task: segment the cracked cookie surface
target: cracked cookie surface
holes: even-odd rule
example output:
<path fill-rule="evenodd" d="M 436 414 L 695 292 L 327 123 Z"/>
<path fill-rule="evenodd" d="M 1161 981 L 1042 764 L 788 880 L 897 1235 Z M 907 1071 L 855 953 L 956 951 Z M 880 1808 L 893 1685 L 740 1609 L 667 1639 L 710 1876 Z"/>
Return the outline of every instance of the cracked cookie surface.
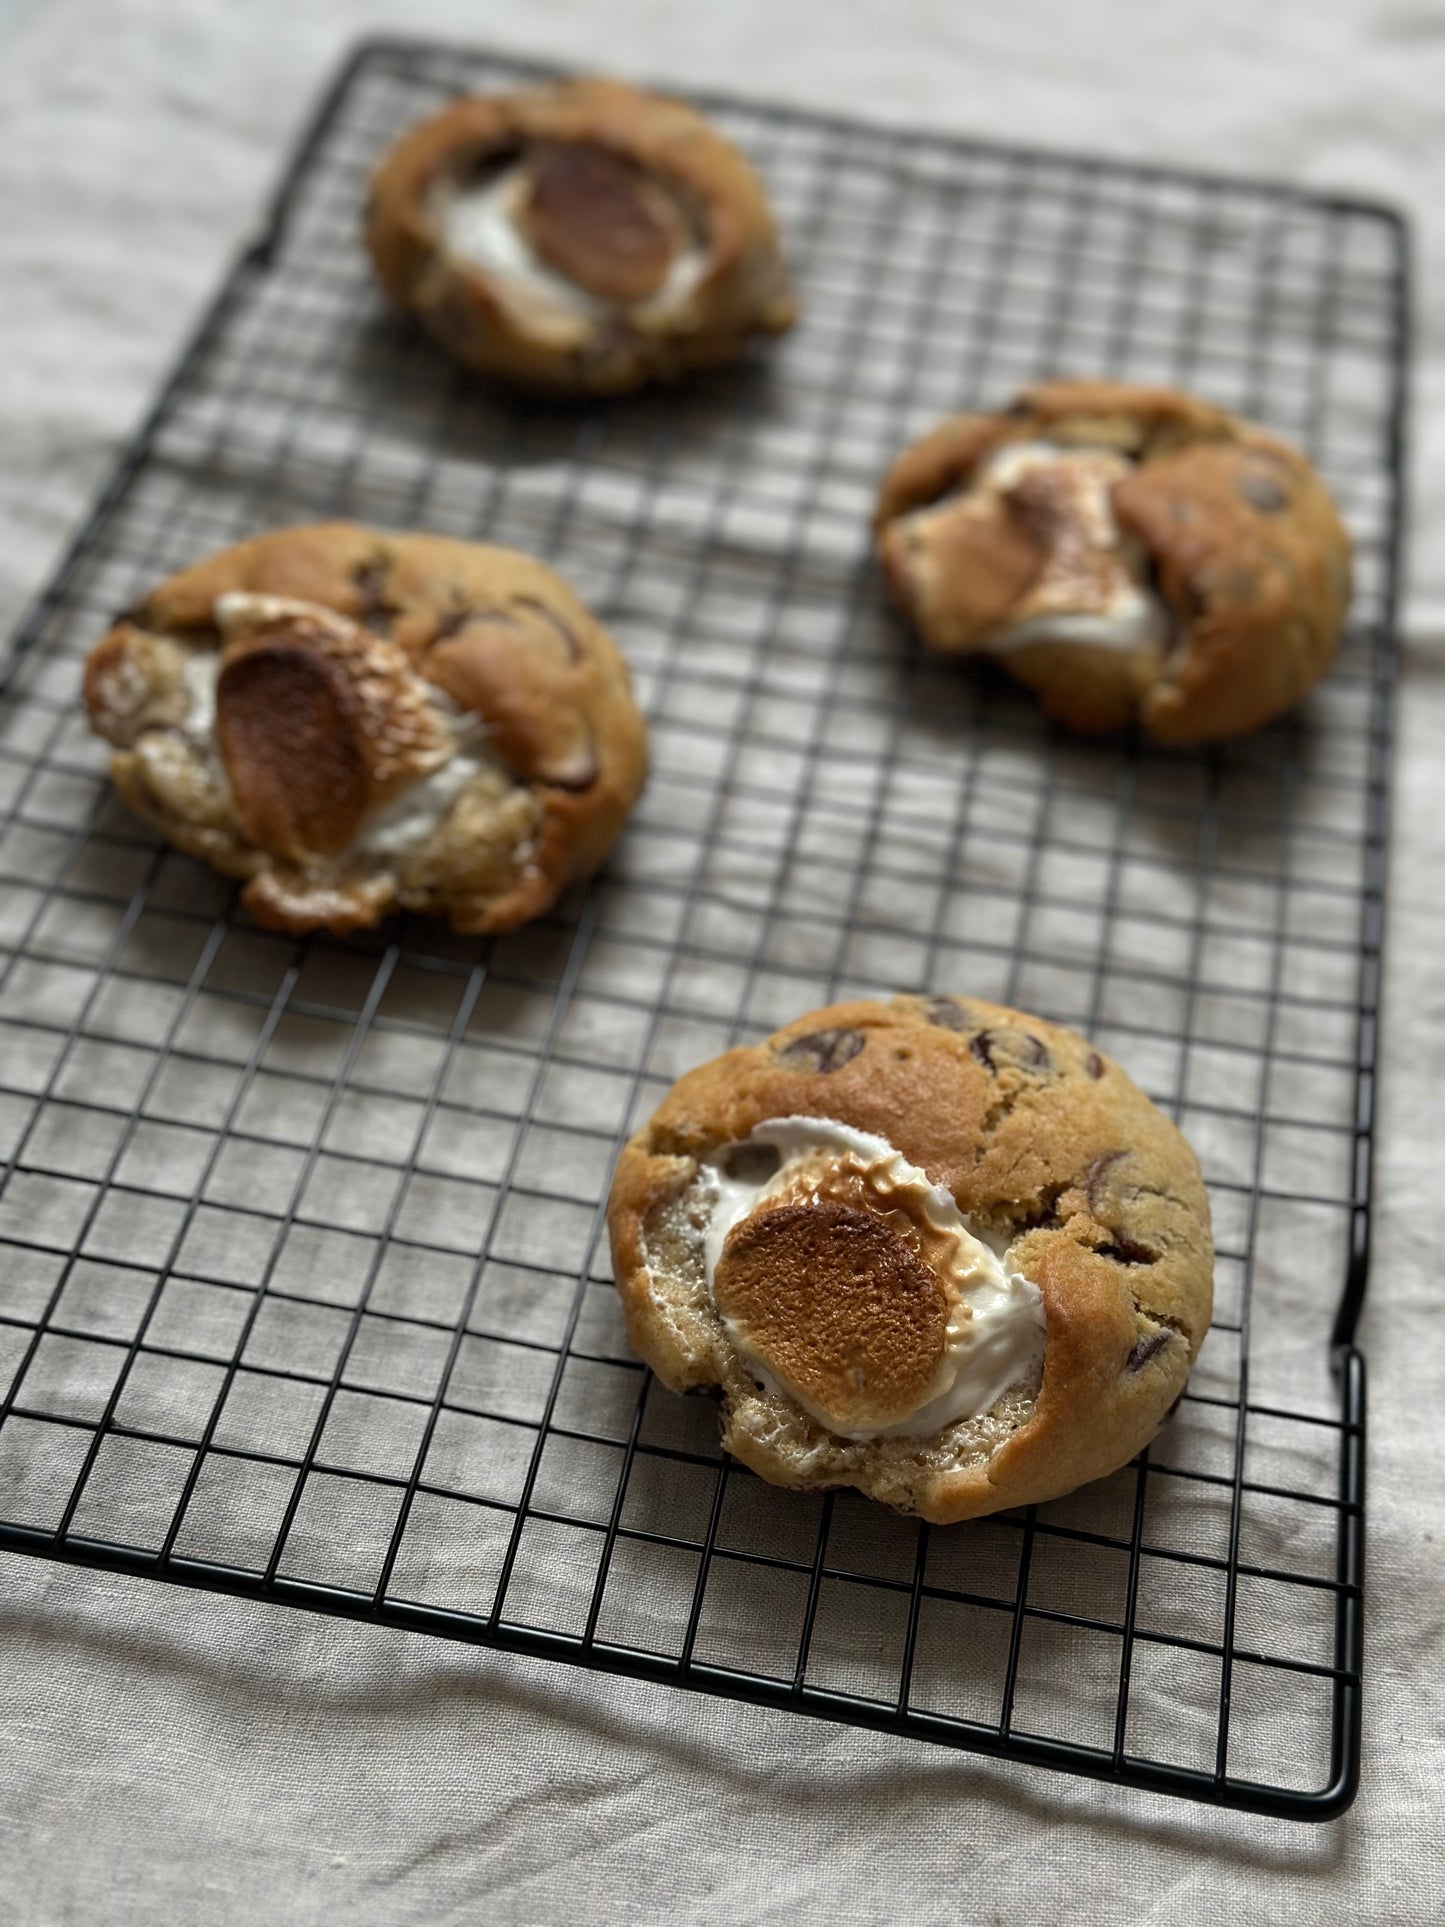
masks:
<path fill-rule="evenodd" d="M 594 872 L 614 843 L 645 780 L 646 736 L 617 647 L 563 582 L 531 557 L 481 544 L 332 523 L 259 535 L 170 578 L 118 620 L 88 658 L 83 689 L 92 727 L 115 746 L 110 775 L 126 803 L 181 849 L 246 882 L 241 898 L 260 924 L 294 933 L 367 929 L 398 909 L 445 915 L 458 931 L 482 934 L 512 929 L 545 911 L 565 886 Z"/>
<path fill-rule="evenodd" d="M 1182 1136 L 1118 1067 L 1075 1033 L 1019 1011 L 938 995 L 848 1004 L 809 1014 L 758 1045 L 736 1049 L 684 1075 L 620 1156 L 608 1205 L 614 1269 L 632 1345 L 673 1391 L 719 1389 L 725 1447 L 770 1482 L 807 1489 L 851 1485 L 890 1505 L 940 1524 L 1057 1496 L 1123 1465 L 1151 1438 L 1179 1398 L 1210 1321 L 1213 1271 L 1208 1206 L 1196 1160 Z"/>
<path fill-rule="evenodd" d="M 703 116 L 681 103 L 608 79 L 583 79 L 515 93 L 461 100 L 404 133 L 384 156 L 373 177 L 365 232 L 379 279 L 394 303 L 413 312 L 452 355 L 469 367 L 540 388 L 598 394 L 619 393 L 731 360 L 757 335 L 781 333 L 794 321 L 794 304 L 764 188 L 746 160 Z"/>
<path fill-rule="evenodd" d="M 1105 732 L 1136 722 L 1154 741 L 1180 745 L 1228 739 L 1260 726 L 1298 702 L 1334 661 L 1351 593 L 1350 543 L 1333 502 L 1305 455 L 1250 423 L 1176 391 L 1088 381 L 1056 381 L 1030 388 L 1005 411 L 949 418 L 899 456 L 883 483 L 874 520 L 878 551 L 895 595 L 927 645 L 944 654 L 989 655 L 1037 694 L 1048 713 L 1081 732 Z"/>

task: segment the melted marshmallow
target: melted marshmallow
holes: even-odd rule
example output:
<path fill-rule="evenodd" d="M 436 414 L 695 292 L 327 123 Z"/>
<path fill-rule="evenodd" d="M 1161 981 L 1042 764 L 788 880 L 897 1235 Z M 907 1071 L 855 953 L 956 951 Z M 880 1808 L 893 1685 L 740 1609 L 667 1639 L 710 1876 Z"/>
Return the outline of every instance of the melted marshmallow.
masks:
<path fill-rule="evenodd" d="M 197 744 L 208 745 L 212 742 L 216 716 L 216 691 L 219 663 L 218 654 L 213 650 L 202 647 L 188 652 L 184 663 L 183 672 L 189 698 L 189 707 L 180 727 L 185 735 Z"/>
<path fill-rule="evenodd" d="M 502 766 L 481 747 L 459 748 L 447 761 L 425 776 L 417 778 L 385 803 L 370 809 L 352 841 L 351 849 L 378 854 L 394 854 L 412 847 L 432 834 L 463 790 L 480 774 Z M 479 727 L 466 733 L 474 738 L 480 735 Z"/>
<path fill-rule="evenodd" d="M 1078 521 L 1091 547 L 1112 553 L 1117 562 L 1112 593 L 1104 607 L 1087 610 L 1067 608 L 1066 596 L 979 639 L 977 648 L 996 654 L 1037 642 L 1072 643 L 1129 652 L 1166 643 L 1170 629 L 1163 601 L 1139 580 L 1139 548 L 1120 530 L 1110 496 L 1111 484 L 1129 470 L 1130 462 L 1115 451 L 1099 448 L 1080 448 L 1040 441 L 1005 444 L 983 467 L 974 485 L 988 493 L 1006 492 L 1032 471 L 1055 468 L 1065 471 L 1073 482 L 1072 497 Z M 1048 563 L 1040 585 L 1044 599 L 1049 600 Z"/>
<path fill-rule="evenodd" d="M 797 1116 L 765 1121 L 744 1142 L 776 1151 L 782 1161 L 775 1172 L 763 1179 L 730 1176 L 724 1166 L 738 1147 L 729 1147 L 700 1166 L 714 1199 L 703 1243 L 710 1300 L 715 1272 L 728 1233 L 764 1202 L 789 1187 L 801 1161 L 819 1155 L 856 1160 L 885 1192 L 902 1193 L 952 1249 L 952 1259 L 944 1280 L 951 1302 L 944 1356 L 929 1396 L 907 1419 L 887 1427 L 844 1431 L 779 1381 L 751 1351 L 745 1333 L 721 1318 L 739 1355 L 770 1392 L 784 1392 L 836 1435 L 858 1439 L 931 1436 L 955 1421 L 985 1414 L 1012 1385 L 1037 1381 L 1043 1360 L 1044 1322 L 1041 1293 L 1012 1263 L 1008 1251 L 996 1249 L 972 1231 L 951 1195 L 883 1139 L 831 1120 Z"/>
<path fill-rule="evenodd" d="M 327 621 L 334 621 L 337 612 L 308 600 L 261 592 L 231 591 L 216 597 L 213 606 L 214 620 L 224 636 L 229 636 L 231 630 L 246 623 L 261 624 L 291 617 L 320 616 Z"/>
<path fill-rule="evenodd" d="M 462 792 L 475 778 L 489 770 L 505 770 L 505 765 L 486 748 L 481 719 L 462 711 L 441 689 L 428 685 L 426 698 L 445 719 L 457 748 L 437 767 L 407 783 L 391 797 L 367 810 L 348 849 L 354 853 L 393 855 L 404 852 L 432 835 Z M 217 688 L 221 653 L 199 646 L 188 653 L 183 670 L 190 706 L 178 727 L 201 751 L 218 788 L 226 788 L 224 765 L 216 738 Z M 215 599 L 214 618 L 223 635 L 238 624 L 309 614 L 333 617 L 335 612 L 306 600 L 233 591 Z"/>
<path fill-rule="evenodd" d="M 585 319 L 600 319 L 620 305 L 598 297 L 549 266 L 534 249 L 518 221 L 519 203 L 526 186 L 526 165 L 520 162 L 475 186 L 447 185 L 438 192 L 437 216 L 446 249 L 474 265 L 535 304 Z M 659 290 L 635 307 L 639 311 L 666 312 L 681 304 L 701 280 L 707 264 L 707 249 L 694 244 L 676 255 Z"/>

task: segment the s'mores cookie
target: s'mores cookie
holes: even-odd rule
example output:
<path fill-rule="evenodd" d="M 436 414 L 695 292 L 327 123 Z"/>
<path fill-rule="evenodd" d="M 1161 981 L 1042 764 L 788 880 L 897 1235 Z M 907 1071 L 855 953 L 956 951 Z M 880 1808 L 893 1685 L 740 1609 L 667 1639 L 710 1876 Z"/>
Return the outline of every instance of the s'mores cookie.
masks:
<path fill-rule="evenodd" d="M 508 94 L 462 100 L 404 133 L 383 158 L 372 179 L 366 237 L 382 286 L 466 366 L 543 389 L 614 394 L 733 359 L 755 335 L 786 331 L 796 312 L 763 185 L 742 155 L 693 109 L 617 81 L 585 79 Z"/>
<path fill-rule="evenodd" d="M 645 780 L 646 736 L 617 647 L 559 577 L 529 557 L 502 548 L 335 522 L 260 535 L 170 578 L 119 619 L 88 659 L 83 688 L 92 727 L 116 746 L 109 772 L 124 801 L 179 848 L 246 882 L 241 898 L 260 924 L 292 933 L 364 930 L 399 909 L 444 915 L 462 933 L 506 932 L 546 911 L 566 885 L 595 871 L 613 845 Z"/>
<path fill-rule="evenodd" d="M 1181 1395 L 1212 1314 L 1212 1253 L 1208 1206 L 1196 1160 L 1178 1131 L 1116 1066 L 1073 1032 L 1006 1008 L 950 997 L 902 997 L 814 1011 L 758 1045 L 737 1049 L 684 1075 L 620 1156 L 609 1202 L 614 1271 L 632 1345 L 671 1390 L 719 1389 L 725 1448 L 771 1483 L 801 1488 L 850 1487 L 940 1524 L 1057 1496 L 1120 1467 L 1149 1441 Z"/>
<path fill-rule="evenodd" d="M 1095 381 L 1055 381 L 1032 388 L 1001 413 L 951 417 L 900 456 L 883 482 L 875 518 L 878 551 L 895 594 L 927 645 L 944 654 L 990 656 L 1037 693 L 1047 712 L 1080 731 L 1103 732 L 1134 722 L 1159 743 L 1183 745 L 1230 738 L 1251 731 L 1297 703 L 1333 662 L 1351 595 L 1350 540 L 1323 484 L 1301 452 L 1243 420 L 1178 392 Z"/>

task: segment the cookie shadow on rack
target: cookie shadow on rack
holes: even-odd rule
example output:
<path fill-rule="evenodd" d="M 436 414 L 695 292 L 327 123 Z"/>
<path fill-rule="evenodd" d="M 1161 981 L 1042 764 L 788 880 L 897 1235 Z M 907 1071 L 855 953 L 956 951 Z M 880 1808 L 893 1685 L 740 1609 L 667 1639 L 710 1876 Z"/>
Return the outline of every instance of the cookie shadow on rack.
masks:
<path fill-rule="evenodd" d="M 981 1814 L 1000 1808 L 1041 1827 L 1065 1826 L 1142 1847 L 1212 1855 L 1253 1869 L 1335 1882 L 1358 1860 L 1358 1821 L 1352 1813 L 1326 1831 L 1278 1826 L 1273 1840 L 1260 1840 L 1257 1818 L 1215 1816 L 1221 1837 L 1203 1838 L 1191 1814 L 1153 1803 L 1148 1812 L 1100 1811 L 1101 1800 L 1118 1804 L 1130 1796 L 1056 1774 L 1037 1781 L 1025 1770 L 814 1722 L 800 1732 L 784 1716 L 722 1702 L 681 1724 L 670 1691 L 642 1700 L 631 1683 L 563 1676 L 507 1653 L 440 1651 L 430 1642 L 409 1641 L 403 1663 L 376 1657 L 375 1644 L 394 1635 L 368 1631 L 364 1678 L 342 1679 L 319 1673 L 310 1641 L 299 1630 L 294 1650 L 299 1673 L 287 1679 L 286 1642 L 274 1647 L 271 1672 L 236 1666 L 234 1652 L 248 1647 L 248 1612 L 269 1613 L 266 1605 L 171 1597 L 163 1614 L 136 1613 L 124 1629 L 96 1625 L 75 1611 L 58 1617 L 51 1600 L 33 1608 L 0 1600 L 0 1627 L 13 1650 L 76 1652 L 122 1667 L 135 1688 L 157 1703 L 169 1702 L 184 1681 L 234 1716 L 265 1717 L 305 1702 L 309 1718 L 325 1713 L 334 1750 L 344 1751 L 348 1737 L 372 1755 L 371 1722 L 380 1722 L 388 1736 L 382 1759 L 408 1741 L 422 1749 L 449 1707 L 463 1721 L 501 1714 L 554 1734 L 553 1758 L 564 1760 L 579 1726 L 598 1744 L 669 1761 L 695 1797 L 699 1788 L 720 1783 L 731 1799 L 783 1800 L 799 1818 L 823 1821 L 864 1799 L 873 1810 L 894 1811 L 910 1831 L 957 1826 L 960 1801 Z M 349 1663 L 346 1633 L 316 1622 L 338 1674 Z M 232 1639 L 216 1639 L 214 1621 L 217 1614 L 236 1614 Z M 756 1745 L 736 1744 L 738 1721 L 754 1723 Z M 794 1738 L 800 1757 L 784 1764 L 775 1748 Z"/>

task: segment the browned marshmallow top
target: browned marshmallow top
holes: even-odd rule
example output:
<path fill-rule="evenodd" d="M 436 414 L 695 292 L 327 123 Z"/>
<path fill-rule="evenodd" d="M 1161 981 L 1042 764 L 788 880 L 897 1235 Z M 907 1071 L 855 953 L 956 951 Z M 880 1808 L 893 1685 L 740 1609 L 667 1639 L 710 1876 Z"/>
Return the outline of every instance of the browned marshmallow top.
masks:
<path fill-rule="evenodd" d="M 592 143 L 549 147 L 533 156 L 518 204 L 520 222 L 537 253 L 549 265 L 597 298 L 626 305 L 646 300 L 661 289 L 672 263 L 689 243 L 689 233 L 674 199 L 628 160 Z"/>
<path fill-rule="evenodd" d="M 952 646 L 999 650 L 1043 640 L 1131 648 L 1161 637 L 1167 624 L 1162 604 L 1146 589 L 1143 546 L 1118 526 L 1111 493 L 1134 467 L 1128 457 L 1109 447 L 1074 447 L 1029 441 L 1008 443 L 994 453 L 967 485 L 895 525 L 889 537 L 937 602 Z"/>
<path fill-rule="evenodd" d="M 224 639 L 216 688 L 216 739 L 241 826 L 255 844 L 291 862 L 338 854 L 352 841 L 370 804 L 447 760 L 457 745 L 457 731 L 442 713 L 440 692 L 416 674 L 402 649 L 360 625 L 317 605 L 264 596 L 233 594 L 219 599 L 216 616 Z"/>
<path fill-rule="evenodd" d="M 951 1256 L 951 1242 L 936 1229 L 915 1198 L 878 1171 L 837 1155 L 800 1160 L 786 1185 L 729 1232 L 713 1272 L 713 1304 L 756 1359 L 779 1380 L 844 1431 L 876 1430 L 901 1422 L 928 1399 L 944 1363 L 952 1306 L 940 1272 Z"/>
<path fill-rule="evenodd" d="M 711 1302 L 737 1354 L 762 1382 L 784 1392 L 835 1434 L 860 1438 L 894 1431 L 926 1434 L 962 1412 L 986 1409 L 1010 1384 L 1031 1378 L 1038 1364 L 1037 1292 L 967 1225 L 953 1199 L 885 1140 L 825 1119 L 794 1116 L 768 1120 L 747 1141 L 726 1148 L 709 1167 L 713 1199 L 705 1241 Z"/>

